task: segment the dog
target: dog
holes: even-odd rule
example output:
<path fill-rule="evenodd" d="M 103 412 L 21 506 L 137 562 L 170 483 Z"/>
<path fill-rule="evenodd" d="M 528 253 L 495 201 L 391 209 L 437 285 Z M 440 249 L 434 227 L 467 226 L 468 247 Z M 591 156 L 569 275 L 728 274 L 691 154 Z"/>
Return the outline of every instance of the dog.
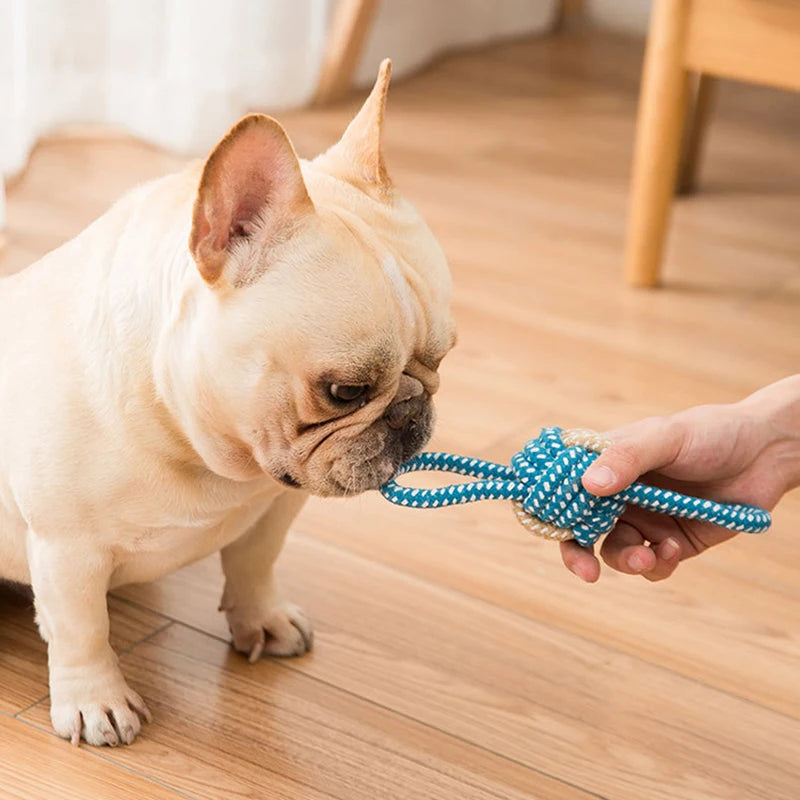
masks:
<path fill-rule="evenodd" d="M 94 745 L 131 743 L 150 714 L 142 698 L 127 685 L 108 640 L 107 591 L 122 583 L 150 581 L 219 550 L 225 579 L 222 601 L 235 648 L 250 657 L 303 655 L 312 645 L 312 624 L 278 589 L 272 572 L 288 528 L 308 495 L 345 496 L 377 488 L 430 438 L 439 363 L 454 343 L 449 269 L 444 254 L 421 215 L 395 190 L 386 169 L 380 141 L 391 65 L 385 61 L 370 95 L 337 144 L 310 162 L 299 160 L 283 128 L 271 117 L 250 114 L 233 127 L 203 162 L 134 189 L 82 233 L 21 272 L 0 281 L 0 577 L 32 586 L 38 626 L 47 643 L 52 725 L 61 737 Z"/>

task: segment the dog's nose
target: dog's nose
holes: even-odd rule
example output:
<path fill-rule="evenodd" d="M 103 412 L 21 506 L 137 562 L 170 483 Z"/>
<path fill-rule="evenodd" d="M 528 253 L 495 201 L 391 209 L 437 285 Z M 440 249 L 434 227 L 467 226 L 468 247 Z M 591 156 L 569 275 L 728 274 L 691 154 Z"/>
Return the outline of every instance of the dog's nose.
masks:
<path fill-rule="evenodd" d="M 425 393 L 425 388 L 422 382 L 416 378 L 404 372 L 400 379 L 395 397 L 393 399 L 392 403 L 399 403 L 419 397 Z"/>
<path fill-rule="evenodd" d="M 397 403 L 393 403 L 386 411 L 385 417 L 389 426 L 396 430 L 404 429 L 415 424 L 421 410 L 422 404 L 420 398 L 412 398 L 412 399 Z"/>
<path fill-rule="evenodd" d="M 413 425 L 420 414 L 429 396 L 420 381 L 404 373 L 401 377 L 395 397 L 385 413 L 385 417 L 390 427 L 396 430 L 404 429 Z"/>

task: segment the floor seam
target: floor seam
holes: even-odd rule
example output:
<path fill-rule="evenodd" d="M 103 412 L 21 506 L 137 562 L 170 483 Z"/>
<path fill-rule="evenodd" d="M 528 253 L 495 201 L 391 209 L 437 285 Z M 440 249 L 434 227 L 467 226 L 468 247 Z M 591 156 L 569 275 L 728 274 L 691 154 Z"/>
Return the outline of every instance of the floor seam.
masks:
<path fill-rule="evenodd" d="M 140 645 L 145 643 L 157 635 L 166 630 L 178 622 L 178 621 L 171 618 L 167 618 L 168 620 L 165 624 L 157 628 L 138 640 L 123 648 L 117 649 L 116 652 L 119 656 L 129 653 Z"/>
<path fill-rule="evenodd" d="M 44 695 L 35 701 L 31 703 L 17 712 L 12 715 L 16 719 L 21 719 L 21 716 L 37 706 L 41 703 L 48 699 L 49 695 L 49 692 Z"/>
<path fill-rule="evenodd" d="M 611 800 L 605 796 L 552 774 L 481 744 L 396 709 L 295 667 L 284 658 L 273 656 L 264 656 L 263 660 L 268 661 L 276 666 L 353 698 L 373 707 L 419 725 L 461 743 L 540 775 L 563 785 L 569 786 L 599 800 Z M 192 624 L 176 620 L 176 625 L 230 646 L 230 641 L 218 635 L 202 629 Z"/>
<path fill-rule="evenodd" d="M 112 759 L 104 755 L 95 748 L 91 748 L 85 745 L 81 745 L 81 748 L 91 756 L 121 769 L 149 783 L 154 784 L 175 794 L 187 800 L 200 800 L 197 796 L 189 794 L 157 779 L 149 775 L 142 773 L 135 769 Z M 17 721 L 33 729 L 53 738 L 60 739 L 55 732 L 38 725 L 31 721 L 25 719 L 14 717 Z M 64 742 L 64 746 L 73 747 Z"/>

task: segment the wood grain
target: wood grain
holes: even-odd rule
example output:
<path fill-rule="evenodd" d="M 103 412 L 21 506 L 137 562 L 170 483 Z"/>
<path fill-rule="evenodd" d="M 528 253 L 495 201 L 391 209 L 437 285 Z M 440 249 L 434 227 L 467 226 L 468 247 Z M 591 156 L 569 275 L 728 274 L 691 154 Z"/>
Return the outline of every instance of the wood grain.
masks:
<path fill-rule="evenodd" d="M 466 798 L 524 800 L 528 797 L 588 800 L 589 795 L 563 782 L 494 754 L 358 696 L 291 668 L 290 662 L 262 661 L 252 666 L 224 643 L 177 624 L 123 656 L 122 664 L 133 685 L 146 693 L 157 721 L 147 727 L 137 746 L 104 753 L 115 762 L 146 773 L 197 798 L 256 796 L 268 786 L 270 798 L 341 798 L 354 796 L 446 800 L 458 795 Z M 48 723 L 46 703 L 28 711 L 23 718 L 43 727 Z M 306 657 L 306 664 L 315 662 L 317 655 Z"/>
<path fill-rule="evenodd" d="M 720 797 L 751 797 L 758 787 L 758 771 L 765 763 L 785 790 L 800 779 L 800 719 L 789 717 L 790 709 L 774 712 L 715 690 L 697 680 L 681 680 L 673 672 L 565 632 L 558 624 L 557 607 L 564 598 L 552 597 L 539 622 L 490 603 L 477 601 L 460 591 L 450 591 L 297 534 L 284 555 L 283 576 L 291 597 L 304 603 L 318 623 L 315 657 L 286 663 L 286 668 L 299 671 L 536 770 L 617 798 Z M 129 588 L 124 596 L 166 612 L 227 642 L 224 618 L 208 613 L 207 596 L 222 587 L 217 564 L 211 559 L 159 582 L 158 598 L 150 587 Z M 653 720 L 669 719 L 669 726 L 659 726 L 660 751 L 655 753 L 648 739 Z M 636 774 L 637 765 L 647 762 L 649 771 L 628 787 L 620 785 L 621 774 Z M 674 777 L 668 753 L 680 756 L 682 773 Z M 588 600 L 583 596 L 584 615 L 596 620 L 606 609 L 587 614 Z M 794 695 L 791 672 L 786 678 L 787 694 Z"/>
<path fill-rule="evenodd" d="M 96 778 L 138 773 L 188 797 L 365 798 L 387 797 L 546 798 L 792 798 L 800 794 L 800 692 L 796 679 L 800 650 L 800 495 L 794 493 L 776 509 L 774 529 L 764 537 L 742 537 L 682 566 L 672 580 L 659 585 L 608 573 L 594 586 L 583 585 L 563 569 L 554 546 L 527 536 L 503 503 L 434 511 L 401 511 L 373 495 L 342 501 L 312 501 L 299 519 L 278 568 L 288 594 L 317 621 L 317 650 L 305 660 L 248 664 L 229 650 L 224 620 L 218 612 L 220 572 L 213 558 L 150 585 L 122 589 L 111 603 L 125 672 L 152 704 L 156 718 L 133 748 L 78 753 L 102 764 Z M 384 145 L 392 178 L 428 218 L 452 264 L 460 344 L 443 364 L 434 447 L 504 460 L 546 423 L 605 429 L 645 415 L 673 411 L 695 403 L 731 401 L 796 369 L 800 359 L 800 140 L 800 108 L 791 95 L 722 82 L 700 195 L 675 203 L 663 290 L 644 294 L 624 288 L 619 280 L 641 48 L 630 40 L 574 32 L 446 59 L 418 77 L 392 86 Z M 0 272 L 14 271 L 90 222 L 122 189 L 181 163 L 128 138 L 53 138 L 37 149 L 29 170 L 9 188 L 9 245 L 0 258 Z M 73 758 L 74 750 L 48 734 L 44 653 L 27 604 L 0 596 L 0 708 L 24 716 L 1 728 L 7 760 L 33 763 Z M 335 141 L 360 100 L 280 116 L 302 155 L 311 155 Z M 42 771 L 40 796 L 70 796 L 72 771 Z M 37 797 L 27 776 L 5 773 L 0 794 Z"/>
<path fill-rule="evenodd" d="M 565 580 L 557 551 L 549 542 L 526 538 L 503 503 L 478 510 L 470 507 L 400 516 L 385 508 L 382 499 L 369 497 L 348 509 L 347 536 L 326 522 L 332 510 L 314 503 L 299 521 L 295 529 L 424 578 L 511 609 L 531 619 L 557 626 L 779 711 L 800 717 L 800 697 L 796 677 L 800 638 L 796 622 L 800 617 L 800 593 L 793 568 L 800 556 L 793 525 L 783 530 L 777 527 L 767 538 L 741 537 L 726 548 L 682 567 L 680 574 L 664 585 L 647 586 L 609 572 L 599 586 L 590 588 Z M 783 582 L 778 581 L 774 562 L 784 562 Z M 724 558 L 738 558 L 741 569 L 732 571 Z M 776 606 L 775 592 L 780 593 L 780 607 Z"/>
<path fill-rule="evenodd" d="M 684 61 L 688 68 L 703 72 L 800 91 L 800 7 L 795 0 L 692 0 L 686 40 Z"/>
<path fill-rule="evenodd" d="M 114 764 L 96 752 L 70 747 L 53 734 L 40 730 L 29 724 L 0 713 L 0 796 L 5 800 L 138 800 L 176 800 L 186 796 L 120 766 Z"/>

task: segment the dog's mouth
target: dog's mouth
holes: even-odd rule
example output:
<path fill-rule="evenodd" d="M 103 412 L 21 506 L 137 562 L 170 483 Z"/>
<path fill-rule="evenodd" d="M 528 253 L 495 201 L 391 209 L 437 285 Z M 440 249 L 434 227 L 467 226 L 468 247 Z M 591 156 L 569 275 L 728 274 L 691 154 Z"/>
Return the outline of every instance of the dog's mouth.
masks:
<path fill-rule="evenodd" d="M 397 438 L 382 447 L 378 453 L 374 453 L 355 461 L 351 457 L 340 459 L 328 472 L 324 493 L 330 496 L 352 496 L 364 492 L 378 489 L 396 475 L 402 464 L 421 451 L 430 438 L 431 428 L 431 418 L 429 414 L 421 423 L 407 426 L 405 430 L 405 436 Z"/>
<path fill-rule="evenodd" d="M 311 451 L 312 457 L 293 464 L 292 459 L 284 460 L 279 471 L 266 469 L 281 485 L 289 489 L 301 489 L 317 496 L 348 497 L 378 489 L 395 475 L 402 464 L 421 450 L 428 441 L 432 432 L 434 416 L 432 404 L 426 403 L 412 416 L 406 414 L 400 422 L 384 417 L 358 436 L 345 442 L 333 442 L 334 452 L 321 454 L 319 445 Z M 329 433 L 322 441 L 329 442 L 336 431 Z"/>
<path fill-rule="evenodd" d="M 329 496 L 350 497 L 369 491 L 376 490 L 395 475 L 402 461 L 400 457 L 391 457 L 386 454 L 382 454 L 370 460 L 362 463 L 354 470 L 351 465 L 342 464 L 340 469 L 334 468 L 329 476 L 324 492 Z"/>

